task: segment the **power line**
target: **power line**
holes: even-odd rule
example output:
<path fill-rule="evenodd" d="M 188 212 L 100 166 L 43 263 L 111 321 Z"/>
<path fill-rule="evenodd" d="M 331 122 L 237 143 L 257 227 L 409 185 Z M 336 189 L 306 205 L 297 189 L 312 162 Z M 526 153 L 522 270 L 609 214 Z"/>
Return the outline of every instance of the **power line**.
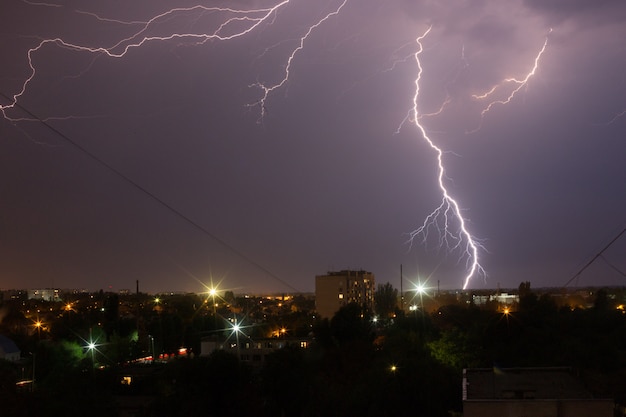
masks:
<path fill-rule="evenodd" d="M 601 257 L 602 259 L 607 265 L 620 274 L 624 277 L 626 278 L 626 273 L 621 270 L 616 266 L 607 260 L 605 256 L 602 255 Z"/>
<path fill-rule="evenodd" d="M 86 155 L 98 164 L 116 175 L 123 181 L 129 184 L 171 212 L 233 253 L 242 259 L 265 273 L 276 281 L 297 292 L 300 291 L 248 256 L 209 231 L 205 228 L 166 202 L 150 191 L 103 160 L 74 141 L 65 134 L 21 105 L 5 95 L 4 93 L 0 92 L 1 96 L 13 103 L 14 107 L 19 108 L 30 117 L 39 122 L 75 148 Z"/>
<path fill-rule="evenodd" d="M 592 264 L 600 257 L 602 257 L 603 252 L 604 252 L 626 232 L 626 227 L 620 232 L 600 251 L 586 264 L 563 286 L 567 287 L 572 281 L 580 276 L 584 270 L 585 270 Z M 625 275 L 621 271 L 617 271 L 623 275 Z M 609 266 L 613 266 L 610 263 Z"/>

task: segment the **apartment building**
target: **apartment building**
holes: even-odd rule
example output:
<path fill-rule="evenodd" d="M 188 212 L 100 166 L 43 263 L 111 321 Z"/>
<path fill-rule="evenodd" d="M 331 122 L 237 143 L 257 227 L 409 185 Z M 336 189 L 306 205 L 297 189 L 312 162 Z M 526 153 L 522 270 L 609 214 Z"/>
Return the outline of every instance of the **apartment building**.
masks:
<path fill-rule="evenodd" d="M 320 275 L 316 276 L 315 290 L 316 310 L 321 317 L 330 319 L 341 307 L 353 302 L 363 305 L 370 309 L 373 309 L 373 304 L 375 285 L 375 278 L 373 273 L 362 270 L 340 270 L 342 271 L 329 272 L 325 275 Z"/>

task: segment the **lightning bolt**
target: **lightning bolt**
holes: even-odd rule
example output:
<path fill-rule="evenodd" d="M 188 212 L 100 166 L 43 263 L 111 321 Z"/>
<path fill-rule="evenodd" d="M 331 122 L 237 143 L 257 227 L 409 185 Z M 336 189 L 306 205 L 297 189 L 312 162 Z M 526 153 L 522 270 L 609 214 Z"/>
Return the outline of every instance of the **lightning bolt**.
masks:
<path fill-rule="evenodd" d="M 64 7 L 64 6 L 57 4 L 52 4 L 40 2 L 33 2 L 25 0 L 22 0 L 22 2 L 29 5 L 38 6 L 43 6 L 48 7 L 59 8 Z"/>
<path fill-rule="evenodd" d="M 443 157 L 443 150 L 432 140 L 422 122 L 423 118 L 440 115 L 451 101 L 449 96 L 436 111 L 429 113 L 421 113 L 419 106 L 420 85 L 423 71 L 421 56 L 424 50 L 422 41 L 427 37 L 433 27 L 429 27 L 416 41 L 419 49 L 413 54 L 418 69 L 415 84 L 415 93 L 413 97 L 413 105 L 405 119 L 396 133 L 408 119 L 416 126 L 422 137 L 431 148 L 435 151 L 437 163 L 437 183 L 442 196 L 441 204 L 427 216 L 422 225 L 410 233 L 409 241 L 411 245 L 415 239 L 420 238 L 425 244 L 431 229 L 435 229 L 439 234 L 439 247 L 445 247 L 450 251 L 461 251 L 461 259 L 465 259 L 467 272 L 464 279 L 463 289 L 467 288 L 472 278 L 476 276 L 486 277 L 486 272 L 479 262 L 479 253 L 485 249 L 479 241 L 470 233 L 458 202 L 450 194 L 446 186 L 446 174 Z M 535 57 L 531 70 L 522 78 L 509 77 L 485 92 L 471 96 L 476 100 L 487 100 L 509 85 L 513 85 L 512 89 L 505 98 L 490 100 L 480 113 L 480 122 L 477 128 L 466 133 L 473 133 L 481 129 L 485 117 L 495 106 L 508 104 L 527 85 L 529 80 L 536 74 L 540 60 L 548 45 L 548 35 L 552 32 L 551 28 L 540 50 Z M 463 61 L 467 67 L 463 50 L 462 55 Z"/>
<path fill-rule="evenodd" d="M 517 94 L 521 90 L 526 87 L 528 82 L 535 74 L 538 68 L 540 60 L 546 49 L 548 44 L 548 37 L 552 30 L 550 29 L 540 50 L 534 60 L 534 64 L 531 70 L 526 74 L 524 78 L 519 79 L 513 77 L 507 78 L 487 91 L 481 94 L 472 95 L 472 98 L 479 100 L 484 100 L 489 98 L 505 86 L 508 85 L 514 85 L 514 87 L 506 98 L 489 102 L 480 113 L 480 123 L 475 129 L 468 132 L 469 133 L 474 133 L 481 129 L 486 114 L 495 106 L 508 104 Z"/>
<path fill-rule="evenodd" d="M 146 21 L 124 21 L 106 18 L 93 13 L 82 11 L 76 12 L 94 17 L 99 21 L 140 27 L 131 35 L 121 39 L 111 46 L 87 46 L 69 42 L 60 38 L 45 39 L 27 52 L 27 59 L 30 70 L 30 74 L 23 83 L 20 90 L 12 96 L 8 104 L 0 105 L 0 110 L 5 119 L 13 122 L 32 121 L 36 119 L 11 117 L 8 112 L 17 106 L 19 100 L 27 91 L 29 85 L 35 77 L 37 72 L 33 57 L 37 52 L 50 45 L 78 52 L 100 55 L 104 55 L 110 58 L 123 58 L 132 50 L 151 42 L 162 42 L 176 40 L 189 42 L 193 45 L 200 45 L 212 41 L 228 41 L 248 35 L 263 24 L 272 24 L 278 12 L 289 4 L 291 0 L 284 0 L 271 7 L 245 10 L 231 8 L 198 6 L 173 8 L 157 15 Z M 196 33 L 186 32 L 182 33 L 174 32 L 159 36 L 155 35 L 148 36 L 147 32 L 161 23 L 171 19 L 175 16 L 194 13 L 201 15 L 205 13 L 218 13 L 225 16 L 213 31 Z M 300 37 L 298 46 L 291 51 L 287 58 L 283 77 L 279 82 L 270 85 L 259 81 L 251 86 L 261 88 L 261 98 L 250 106 L 260 106 L 261 118 L 265 115 L 266 101 L 271 93 L 285 85 L 288 81 L 292 63 L 299 51 L 303 50 L 306 39 L 320 26 L 326 21 L 339 13 L 349 0 L 343 0 L 336 9 L 325 15 L 308 28 L 304 35 Z M 29 3 L 48 6 L 57 6 L 41 3 Z"/>
<path fill-rule="evenodd" d="M 612 124 L 623 116 L 626 115 L 626 109 L 616 114 L 612 119 L 605 123 L 604 122 L 604 126 L 607 126 Z"/>
<path fill-rule="evenodd" d="M 450 194 L 445 183 L 445 169 L 443 159 L 443 152 L 429 136 L 421 121 L 422 115 L 420 114 L 419 105 L 420 86 L 423 70 L 420 56 L 424 50 L 422 42 L 428 35 L 432 29 L 432 25 L 420 36 L 416 40 L 419 49 L 413 54 L 418 69 L 415 81 L 415 92 L 413 98 L 413 105 L 409 112 L 410 120 L 414 123 L 422 137 L 435 153 L 437 161 L 437 183 L 442 196 L 441 204 L 428 215 L 421 226 L 409 234 L 409 243 L 413 243 L 414 239 L 421 237 L 424 243 L 428 237 L 429 229 L 434 228 L 439 232 L 440 240 L 440 246 L 446 246 L 449 251 L 461 250 L 462 256 L 466 258 L 467 273 L 464 279 L 463 289 L 467 288 L 472 278 L 477 275 L 486 276 L 486 272 L 479 262 L 479 250 L 484 249 L 468 230 L 465 220 L 461 213 L 461 209 L 458 203 Z M 453 231 L 453 221 L 458 225 Z M 444 102 L 439 112 L 446 106 Z"/>
<path fill-rule="evenodd" d="M 326 21 L 334 16 L 338 15 L 346 4 L 347 4 L 348 0 L 343 0 L 343 2 L 333 11 L 324 16 L 309 28 L 302 37 L 300 37 L 298 46 L 293 50 L 287 59 L 287 62 L 284 71 L 284 75 L 282 79 L 276 83 L 271 85 L 262 83 L 261 82 L 253 84 L 252 86 L 260 88 L 262 92 L 262 97 L 257 102 L 252 104 L 252 106 L 259 106 L 261 110 L 260 119 L 264 118 L 266 111 L 266 101 L 269 95 L 275 90 L 280 88 L 288 82 L 292 63 L 296 55 L 304 48 L 304 44 L 309 35 Z"/>
<path fill-rule="evenodd" d="M 101 16 L 87 11 L 75 11 L 101 22 L 118 24 L 137 29 L 128 36 L 121 37 L 107 46 L 88 46 L 58 38 L 44 39 L 28 50 L 26 58 L 30 71 L 18 92 L 7 98 L 8 104 L 0 104 L 0 110 L 5 119 L 13 122 L 32 121 L 36 119 L 11 116 L 13 111 L 26 93 L 37 72 L 34 56 L 46 47 L 55 47 L 81 53 L 92 54 L 96 58 L 101 56 L 113 59 L 123 58 L 133 50 L 149 43 L 175 41 L 186 42 L 192 45 L 202 45 L 209 42 L 225 42 L 248 36 L 264 25 L 272 25 L 279 14 L 292 0 L 283 0 L 270 7 L 251 9 L 237 9 L 226 7 L 212 7 L 200 6 L 172 8 L 147 20 L 124 21 Z M 417 71 L 412 105 L 398 131 L 408 122 L 414 124 L 422 138 L 435 153 L 437 164 L 437 183 L 441 196 L 441 202 L 424 220 L 423 224 L 409 234 L 411 245 L 415 239 L 421 238 L 425 243 L 431 230 L 439 232 L 440 246 L 452 251 L 459 251 L 466 264 L 467 272 L 463 281 L 463 289 L 467 288 L 473 277 L 487 275 L 479 260 L 479 256 L 484 247 L 470 232 L 459 204 L 448 191 L 443 151 L 430 136 L 422 121 L 427 117 L 441 115 L 451 101 L 449 95 L 436 111 L 422 114 L 419 104 L 423 69 L 422 65 L 423 41 L 431 31 L 430 27 L 416 39 L 417 51 L 407 57 L 415 60 Z M 259 109 L 260 121 L 266 114 L 267 101 L 272 94 L 286 85 L 290 79 L 293 63 L 311 35 L 329 20 L 340 14 L 349 0 L 337 0 L 337 6 L 303 29 L 303 34 L 296 38 L 296 45 L 287 53 L 282 72 L 277 82 L 258 81 L 248 86 L 260 90 L 260 98 L 247 106 Z M 474 131 L 480 130 L 485 117 L 495 106 L 508 104 L 525 87 L 532 76 L 536 73 L 540 60 L 548 45 L 547 35 L 542 47 L 535 58 L 533 68 L 522 78 L 507 78 L 484 93 L 472 96 L 477 101 L 490 100 L 480 113 L 480 124 Z M 207 32 L 170 32 L 156 36 L 157 30 L 164 30 L 162 25 L 180 16 L 191 16 L 197 19 L 208 13 L 220 20 Z M 514 86 L 505 99 L 491 100 L 495 95 L 507 86 Z M 39 3 L 22 0 L 26 3 L 51 7 L 63 7 L 55 4 Z M 78 116 L 51 116 L 44 120 L 74 118 Z M 465 64 L 465 58 L 463 49 L 462 58 Z"/>
<path fill-rule="evenodd" d="M 8 104 L 0 103 L 0 111 L 5 119 L 11 122 L 28 137 L 28 133 L 21 128 L 17 122 L 46 122 L 52 120 L 64 120 L 94 116 L 55 116 L 37 117 L 18 104 L 27 92 L 31 83 L 38 73 L 34 57 L 42 49 L 49 46 L 95 56 L 88 67 L 73 77 L 77 78 L 83 75 L 99 57 L 118 59 L 123 58 L 133 50 L 149 43 L 173 41 L 184 42 L 193 46 L 201 45 L 213 41 L 224 42 L 248 36 L 263 25 L 268 27 L 274 23 L 280 11 L 290 4 L 291 0 L 282 0 L 271 7 L 252 9 L 240 9 L 198 6 L 173 8 L 144 21 L 140 20 L 127 21 L 103 17 L 94 13 L 77 10 L 73 12 L 93 18 L 99 22 L 118 24 L 137 29 L 130 35 L 122 38 L 107 46 L 90 46 L 68 41 L 59 37 L 44 39 L 28 50 L 26 57 L 30 71 L 21 85 L 20 89 L 10 97 L 0 92 L 0 96 L 7 100 Z M 341 12 L 348 0 L 333 3 L 339 5 L 307 26 L 296 47 L 290 50 L 287 57 L 283 75 L 280 81 L 276 83 L 257 82 L 250 87 L 261 88 L 261 98 L 249 106 L 260 108 L 261 119 L 265 114 L 267 100 L 271 94 L 285 85 L 289 80 L 292 64 L 299 52 L 303 49 L 309 36 L 327 21 Z M 167 32 L 163 35 L 153 35 L 159 31 L 166 30 L 164 24 L 172 22 L 176 17 L 193 17 L 196 21 L 205 14 L 211 14 L 211 18 L 219 18 L 218 23 L 213 25 L 213 29 L 207 32 Z M 289 288 L 296 289 L 262 266 L 198 225 L 182 214 L 153 195 L 149 194 L 154 199 L 240 256 Z M 56 4 L 36 3 L 24 0 L 26 4 L 49 7 L 64 7 Z M 119 172 L 112 169 L 126 181 L 145 192 L 138 184 Z M 12 111 L 25 110 L 29 117 L 14 117 Z M 111 170 L 108 165 L 98 158 L 86 152 L 93 158 Z M 237 336 L 241 331 L 241 326 L 237 326 L 236 331 Z"/>

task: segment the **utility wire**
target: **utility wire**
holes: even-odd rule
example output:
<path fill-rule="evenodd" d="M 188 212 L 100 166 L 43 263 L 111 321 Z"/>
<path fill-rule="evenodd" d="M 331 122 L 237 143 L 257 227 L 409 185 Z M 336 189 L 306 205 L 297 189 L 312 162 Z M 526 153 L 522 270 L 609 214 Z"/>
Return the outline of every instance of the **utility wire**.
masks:
<path fill-rule="evenodd" d="M 624 277 L 626 278 L 626 273 L 621 270 L 613 264 L 607 260 L 605 256 L 601 256 L 602 259 L 607 265 L 620 274 Z"/>
<path fill-rule="evenodd" d="M 18 103 L 8 97 L 4 93 L 0 92 L 1 96 L 13 103 L 13 106 L 20 109 L 29 116 L 39 122 L 75 148 L 86 155 L 98 164 L 113 173 L 125 182 L 129 184 L 189 224 L 226 248 L 238 256 L 245 261 L 262 271 L 275 280 L 296 292 L 300 291 L 254 260 L 208 230 L 184 214 L 132 179 L 74 141 L 65 134 Z"/>
<path fill-rule="evenodd" d="M 625 228 L 620 232 L 599 252 L 586 264 L 564 285 L 564 288 L 568 286 L 571 282 L 580 276 L 584 270 L 585 270 L 592 264 L 600 257 L 602 257 L 603 252 L 604 252 L 626 232 L 626 228 Z M 613 266 L 610 263 L 609 266 Z M 619 272 L 623 274 L 620 270 Z"/>

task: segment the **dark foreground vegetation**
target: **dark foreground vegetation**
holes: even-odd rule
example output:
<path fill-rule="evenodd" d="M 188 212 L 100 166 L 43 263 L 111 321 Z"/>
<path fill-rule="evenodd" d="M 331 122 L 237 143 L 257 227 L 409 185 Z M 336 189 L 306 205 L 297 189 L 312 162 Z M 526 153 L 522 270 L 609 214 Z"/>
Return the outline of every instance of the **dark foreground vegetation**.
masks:
<path fill-rule="evenodd" d="M 592 308 L 559 307 L 552 297 L 525 293 L 513 312 L 482 309 L 467 303 L 451 303 L 425 315 L 420 309 L 403 315 L 398 309 L 375 321 L 369 312 L 354 304 L 344 307 L 330 320 L 314 321 L 311 344 L 306 348 L 288 346 L 269 355 L 261 367 L 252 367 L 228 351 L 217 350 L 206 356 L 189 354 L 163 363 L 135 364 L 114 360 L 121 349 L 127 355 L 138 347 L 124 341 L 122 327 L 110 331 L 108 351 L 103 347 L 95 361 L 88 350 L 73 341 L 71 335 L 42 338 L 36 332 L 29 336 L 30 350 L 22 353 L 29 360 L 16 364 L 0 360 L 0 416 L 165 416 L 169 417 L 220 416 L 453 416 L 462 414 L 461 391 L 462 368 L 471 367 L 571 366 L 577 371 L 589 390 L 597 397 L 610 398 L 626 404 L 626 316 L 614 300 L 608 298 L 606 292 L 598 291 Z M 36 376 L 35 386 L 18 387 L 15 383 L 34 371 Z M 189 321 L 180 319 L 180 342 L 183 343 Z M 132 384 L 122 384 L 124 376 L 132 376 Z M 113 350 L 115 342 L 124 345 Z"/>

